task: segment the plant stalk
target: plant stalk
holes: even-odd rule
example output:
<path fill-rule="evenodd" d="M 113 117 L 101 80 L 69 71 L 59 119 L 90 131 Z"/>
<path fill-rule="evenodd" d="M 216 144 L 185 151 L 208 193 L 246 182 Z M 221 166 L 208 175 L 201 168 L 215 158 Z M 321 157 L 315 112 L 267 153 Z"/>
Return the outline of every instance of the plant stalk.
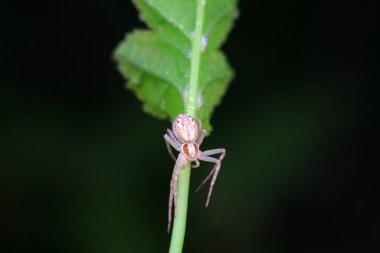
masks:
<path fill-rule="evenodd" d="M 190 64 L 190 76 L 187 101 L 185 106 L 186 114 L 190 115 L 196 118 L 196 114 L 198 105 L 198 94 L 199 78 L 200 62 L 202 50 L 202 36 L 205 6 L 206 4 L 206 0 L 197 0 L 195 30 L 192 39 L 192 56 Z M 173 228 L 170 246 L 169 253 L 182 253 L 185 234 L 187 214 L 188 198 L 189 192 L 190 178 L 191 170 L 189 162 L 185 169 L 180 172 L 178 183 L 177 208 L 177 214 L 174 220 Z"/>

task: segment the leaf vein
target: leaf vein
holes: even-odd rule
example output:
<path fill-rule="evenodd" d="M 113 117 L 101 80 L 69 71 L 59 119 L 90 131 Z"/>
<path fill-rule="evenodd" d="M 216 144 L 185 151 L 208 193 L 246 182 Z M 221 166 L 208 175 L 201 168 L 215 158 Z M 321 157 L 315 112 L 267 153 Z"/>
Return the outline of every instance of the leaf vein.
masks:
<path fill-rule="evenodd" d="M 185 29 L 181 26 L 177 24 L 172 19 L 165 15 L 162 11 L 158 9 L 148 1 L 146 0 L 141 0 L 153 9 L 159 14 L 160 14 L 163 19 L 167 22 L 175 27 L 186 37 L 190 40 L 191 40 L 191 35 L 187 33 Z"/>

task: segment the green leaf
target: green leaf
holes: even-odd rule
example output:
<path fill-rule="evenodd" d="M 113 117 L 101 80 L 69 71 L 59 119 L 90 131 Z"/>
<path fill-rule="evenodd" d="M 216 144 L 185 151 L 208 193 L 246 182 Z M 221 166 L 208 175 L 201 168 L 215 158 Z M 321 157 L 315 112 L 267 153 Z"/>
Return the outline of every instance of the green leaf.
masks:
<path fill-rule="evenodd" d="M 118 69 L 127 80 L 127 87 L 134 91 L 139 99 L 144 102 L 144 110 L 160 118 L 168 118 L 173 119 L 179 114 L 185 112 L 185 103 L 189 86 L 192 39 L 195 30 L 196 14 L 196 0 L 181 1 L 173 0 L 133 0 L 140 13 L 140 17 L 147 25 L 150 30 L 136 30 L 128 34 L 125 39 L 119 44 L 114 53 L 114 57 L 118 64 Z M 206 2 L 202 32 L 204 48 L 201 55 L 200 61 L 197 116 L 207 130 L 211 129 L 209 121 L 215 106 L 219 104 L 233 76 L 233 72 L 224 56 L 219 50 L 232 26 L 234 20 L 237 16 L 236 0 L 213 0 Z"/>

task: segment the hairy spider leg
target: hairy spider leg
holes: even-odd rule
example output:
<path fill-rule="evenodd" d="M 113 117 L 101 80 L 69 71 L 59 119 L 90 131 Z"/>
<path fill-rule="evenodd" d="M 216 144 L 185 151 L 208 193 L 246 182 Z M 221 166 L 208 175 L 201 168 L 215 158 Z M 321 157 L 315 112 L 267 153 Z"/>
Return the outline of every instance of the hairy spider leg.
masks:
<path fill-rule="evenodd" d="M 180 152 L 181 150 L 181 145 L 178 141 L 177 139 L 170 138 L 168 134 L 165 134 L 164 137 L 166 144 L 169 155 L 173 158 L 174 161 L 176 161 L 176 159 L 173 153 L 171 146 L 176 149 L 176 150 Z"/>
<path fill-rule="evenodd" d="M 210 179 L 214 172 L 218 162 L 220 163 L 224 158 L 226 151 L 223 149 L 215 149 L 211 150 L 205 151 L 201 153 L 199 159 L 204 161 L 216 163 L 216 164 L 210 172 L 209 174 L 198 187 L 196 190 L 197 193 L 205 183 Z M 222 154 L 219 159 L 208 157 L 209 155 L 218 154 L 218 153 L 222 153 Z M 201 158 L 202 157 L 204 158 Z"/>
<path fill-rule="evenodd" d="M 172 139 L 178 141 L 176 142 L 181 143 L 179 141 L 175 136 L 172 130 L 171 129 L 167 129 L 167 131 Z"/>
<path fill-rule="evenodd" d="M 168 232 L 169 234 L 172 220 L 172 205 L 174 201 L 174 216 L 176 216 L 177 204 L 177 197 L 178 179 L 180 171 L 187 163 L 188 161 L 186 157 L 181 153 L 180 153 L 177 159 L 175 166 L 173 170 L 172 176 L 170 184 L 170 192 L 168 208 Z"/>
<path fill-rule="evenodd" d="M 212 193 L 213 188 L 221 166 L 221 162 L 223 159 L 226 153 L 225 149 L 211 149 L 213 150 L 208 150 L 201 153 L 198 159 L 203 161 L 215 163 L 215 165 L 208 175 L 196 190 L 196 192 L 200 190 L 205 183 L 212 177 L 212 181 L 211 181 L 209 190 L 205 206 L 207 207 Z M 218 154 L 221 153 L 220 157 L 217 159 L 209 156 L 211 155 Z"/>
<path fill-rule="evenodd" d="M 201 133 L 196 142 L 198 145 L 199 147 L 201 145 L 204 139 L 206 134 L 206 130 L 204 128 Z"/>
<path fill-rule="evenodd" d="M 198 168 L 200 165 L 199 160 L 197 159 L 193 161 L 196 163 L 194 164 L 192 164 L 191 167 L 194 168 Z"/>

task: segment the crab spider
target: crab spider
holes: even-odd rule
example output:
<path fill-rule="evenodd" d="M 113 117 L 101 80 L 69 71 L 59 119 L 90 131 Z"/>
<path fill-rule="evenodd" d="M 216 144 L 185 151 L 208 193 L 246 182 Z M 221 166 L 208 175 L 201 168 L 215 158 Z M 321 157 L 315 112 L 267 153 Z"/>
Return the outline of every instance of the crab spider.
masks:
<path fill-rule="evenodd" d="M 175 119 L 172 126 L 172 130 L 168 129 L 164 137 L 167 146 L 168 152 L 172 158 L 176 161 L 173 171 L 170 184 L 170 190 L 168 210 L 168 232 L 169 234 L 172 220 L 172 206 L 174 201 L 174 215 L 176 215 L 178 178 L 180 173 L 180 170 L 186 168 L 187 162 L 194 163 L 190 166 L 193 168 L 199 167 L 199 160 L 215 163 L 214 167 L 196 190 L 196 193 L 212 176 L 212 178 L 205 206 L 207 207 L 212 193 L 213 187 L 221 166 L 221 162 L 226 154 L 226 150 L 222 148 L 209 150 L 201 152 L 199 148 L 206 134 L 205 130 L 200 131 L 201 129 L 199 122 L 194 118 L 185 114 L 180 114 Z M 173 153 L 171 147 L 180 152 L 176 159 Z M 215 155 L 220 154 L 218 159 L 211 157 L 211 155 Z"/>

